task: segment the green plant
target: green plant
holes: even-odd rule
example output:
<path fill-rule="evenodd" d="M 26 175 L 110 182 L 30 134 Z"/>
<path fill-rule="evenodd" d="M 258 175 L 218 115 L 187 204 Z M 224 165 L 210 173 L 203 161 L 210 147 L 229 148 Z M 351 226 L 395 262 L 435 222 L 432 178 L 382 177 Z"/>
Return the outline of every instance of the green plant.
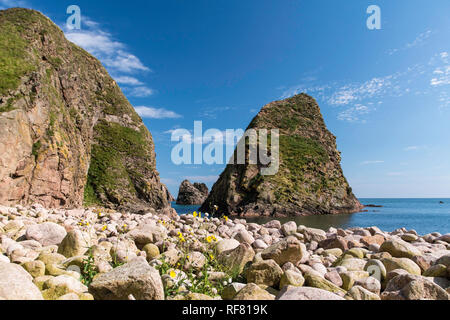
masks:
<path fill-rule="evenodd" d="M 117 254 L 112 254 L 112 262 L 111 260 L 110 264 L 113 268 L 114 269 L 124 265 L 126 263 L 122 262 L 119 262 L 117 258 Z"/>
<path fill-rule="evenodd" d="M 136 190 L 136 188 L 145 188 L 145 182 L 140 172 L 150 171 L 154 169 L 153 164 L 149 164 L 148 160 L 151 156 L 151 152 L 148 146 L 151 141 L 146 132 L 142 130 L 138 131 L 115 123 L 108 123 L 105 121 L 100 121 L 94 128 L 96 135 L 96 144 L 92 146 L 92 156 L 88 176 L 85 196 L 84 200 L 85 204 L 99 203 L 98 196 L 102 194 L 115 201 L 121 203 L 123 196 L 123 192 L 119 195 L 116 190 L 126 190 L 125 193 L 134 194 L 137 192 L 147 193 L 149 190 Z"/>
<path fill-rule="evenodd" d="M 17 88 L 20 82 L 21 77 L 35 69 L 35 67 L 29 62 L 30 58 L 27 52 L 28 42 L 21 35 L 16 25 L 7 20 L 2 20 L 0 23 L 0 66 L 1 64 L 0 73 L 0 95 L 6 95 L 9 90 L 13 90 Z"/>
<path fill-rule="evenodd" d="M 14 108 L 13 104 L 14 102 L 14 98 L 9 98 L 7 101 L 6 105 L 1 107 L 0 108 L 0 113 L 4 112 L 8 112 L 13 110 Z"/>
<path fill-rule="evenodd" d="M 42 144 L 40 140 L 38 141 L 37 142 L 33 144 L 32 149 L 32 154 L 35 158 L 37 160 L 39 153 L 40 148 L 41 150 Z"/>
<path fill-rule="evenodd" d="M 89 286 L 92 282 L 94 278 L 98 273 L 96 270 L 95 264 L 95 260 L 91 249 L 88 250 L 88 255 L 83 261 L 81 272 L 81 282 L 87 286 Z"/>
<path fill-rule="evenodd" d="M 187 267 L 187 263 L 190 263 L 191 249 L 193 242 L 198 241 L 193 233 L 185 237 L 180 233 L 176 248 L 181 251 L 181 255 L 176 265 L 171 265 L 166 259 L 164 252 L 159 259 L 160 263 L 155 267 L 159 272 L 161 276 L 170 276 L 170 281 L 164 281 L 164 288 L 166 297 L 173 297 L 186 294 L 190 292 L 194 293 L 198 293 L 214 297 L 222 294 L 224 288 L 228 283 L 230 279 L 238 281 L 243 281 L 242 274 L 238 268 L 231 268 L 225 265 L 218 257 L 216 247 L 216 243 L 217 239 L 212 235 L 208 236 L 200 242 L 206 246 L 203 254 L 205 258 L 205 262 L 200 270 L 195 269 L 191 266 Z M 212 280 L 210 277 L 210 271 L 225 273 L 223 279 L 218 279 Z M 208 225 L 204 222 L 204 229 L 208 229 Z"/>
<path fill-rule="evenodd" d="M 47 129 L 47 136 L 49 137 L 53 137 L 55 133 L 55 125 L 57 117 L 55 112 L 51 111 L 49 115 L 49 125 Z"/>
<path fill-rule="evenodd" d="M 51 65 L 56 69 L 57 69 L 61 66 L 63 62 L 61 58 L 57 57 L 49 57 L 48 60 Z"/>

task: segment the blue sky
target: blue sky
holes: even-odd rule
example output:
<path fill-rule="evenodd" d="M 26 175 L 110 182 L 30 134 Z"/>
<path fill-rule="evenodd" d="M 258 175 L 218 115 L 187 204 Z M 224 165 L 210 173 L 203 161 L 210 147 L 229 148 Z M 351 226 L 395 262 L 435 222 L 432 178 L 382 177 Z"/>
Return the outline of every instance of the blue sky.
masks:
<path fill-rule="evenodd" d="M 379 0 L 313 1 L 288 0 L 278 1 L 193 0 L 137 1 L 28 1 L 0 0 L 0 8 L 15 6 L 31 7 L 44 13 L 64 29 L 68 38 L 98 57 L 117 81 L 132 104 L 136 107 L 153 135 L 156 144 L 157 164 L 161 177 L 173 194 L 177 194 L 179 184 L 184 178 L 205 182 L 211 187 L 223 169 L 224 165 L 173 165 L 170 152 L 176 143 L 171 142 L 171 130 L 182 127 L 193 131 L 194 121 L 202 120 L 204 129 L 244 129 L 264 104 L 305 91 L 318 100 L 328 128 L 336 135 L 344 172 L 358 197 L 450 197 L 450 17 L 450 2 L 446 0 L 421 1 L 411 0 L 383 1 Z M 67 6 L 77 4 L 82 11 L 82 29 L 69 31 L 65 26 Z M 374 4 L 381 8 L 382 30 L 370 30 L 366 27 L 367 7 Z"/>

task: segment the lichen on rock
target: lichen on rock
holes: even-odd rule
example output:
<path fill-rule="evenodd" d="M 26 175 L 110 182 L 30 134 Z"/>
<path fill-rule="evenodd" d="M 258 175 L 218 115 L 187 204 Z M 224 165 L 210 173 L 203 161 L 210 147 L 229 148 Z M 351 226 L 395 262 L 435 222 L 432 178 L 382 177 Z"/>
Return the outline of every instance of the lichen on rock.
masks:
<path fill-rule="evenodd" d="M 213 187 L 209 197 L 200 209 L 206 212 L 213 212 L 216 204 L 219 208 L 218 213 L 231 215 L 250 216 L 278 216 L 324 214 L 352 213 L 361 210 L 362 206 L 356 198 L 344 175 L 340 165 L 341 157 L 336 145 L 336 137 L 328 131 L 318 105 L 313 98 L 305 94 L 300 94 L 286 100 L 273 102 L 264 107 L 249 125 L 248 129 L 265 129 L 269 131 L 273 129 L 279 129 L 279 144 L 280 166 L 279 171 L 274 175 L 261 175 L 262 164 L 250 164 L 248 160 L 243 164 L 229 164 Z M 246 154 L 247 160 L 249 152 L 247 147 Z"/>
<path fill-rule="evenodd" d="M 66 39 L 63 32 L 45 16 L 34 10 L 14 8 L 0 11 L 0 113 L 0 125 L 4 132 L 0 137 L 0 203 L 7 205 L 40 203 L 48 208 L 73 208 L 85 205 L 93 205 L 139 211 L 151 208 L 158 210 L 169 208 L 170 193 L 161 182 L 156 167 L 156 159 L 152 137 L 140 118 L 114 81 L 96 58 Z"/>

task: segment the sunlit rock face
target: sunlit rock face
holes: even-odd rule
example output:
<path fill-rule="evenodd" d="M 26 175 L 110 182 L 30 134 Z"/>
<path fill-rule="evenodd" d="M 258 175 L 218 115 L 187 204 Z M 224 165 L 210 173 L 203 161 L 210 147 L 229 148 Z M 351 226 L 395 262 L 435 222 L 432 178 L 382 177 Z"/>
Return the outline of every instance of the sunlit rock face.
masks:
<path fill-rule="evenodd" d="M 62 31 L 53 23 L 39 12 L 25 9 L 9 9 L 0 12 L 0 60 L 2 64 L 0 71 L 0 125 L 2 132 L 0 136 L 0 203 L 6 205 L 39 203 L 49 208 L 68 207 L 80 207 L 84 205 L 101 205 L 107 207 L 141 210 L 145 208 L 163 209 L 168 208 L 171 197 L 167 189 L 161 182 L 158 174 L 152 137 L 140 118 L 100 62 L 88 53 L 66 39 Z"/>
<path fill-rule="evenodd" d="M 259 113 L 250 124 L 248 129 L 267 129 L 269 133 L 273 129 L 279 129 L 279 171 L 274 175 L 262 175 L 261 170 L 264 166 L 260 164 L 249 164 L 247 148 L 246 164 L 229 164 L 212 189 L 208 198 L 200 210 L 212 212 L 215 206 L 219 207 L 218 213 L 242 216 L 280 216 L 326 214 L 354 213 L 361 210 L 362 206 L 353 193 L 344 175 L 340 164 L 341 156 L 336 144 L 336 137 L 327 129 L 319 107 L 315 99 L 305 94 L 301 94 L 285 100 L 273 102 L 263 107 Z"/>

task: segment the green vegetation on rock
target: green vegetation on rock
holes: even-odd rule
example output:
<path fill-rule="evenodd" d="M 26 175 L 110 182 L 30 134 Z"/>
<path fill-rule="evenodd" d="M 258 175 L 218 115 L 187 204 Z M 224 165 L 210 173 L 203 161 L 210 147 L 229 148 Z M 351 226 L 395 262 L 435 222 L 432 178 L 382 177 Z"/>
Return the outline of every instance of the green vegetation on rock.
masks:
<path fill-rule="evenodd" d="M 0 113 L 4 112 L 8 112 L 14 110 L 14 106 L 13 105 L 14 100 L 15 99 L 12 98 L 8 99 L 5 106 L 0 107 Z"/>
<path fill-rule="evenodd" d="M 39 152 L 42 146 L 42 144 L 40 140 L 39 141 L 33 144 L 32 150 L 32 154 L 35 158 L 36 159 L 38 158 Z"/>
<path fill-rule="evenodd" d="M 40 203 L 48 207 L 77 207 L 94 204 L 117 208 L 126 203 L 128 211 L 150 208 L 157 210 L 169 208 L 167 189 L 160 181 L 156 166 L 152 136 L 117 84 L 98 60 L 81 48 L 66 39 L 61 29 L 40 12 L 21 8 L 0 10 L 0 114 L 16 110 L 21 111 L 14 117 L 5 117 L 5 130 L 19 137 L 30 137 L 27 141 L 18 139 L 17 152 L 30 154 L 22 165 L 27 169 L 25 178 L 29 186 L 5 201 L 13 203 Z M 6 159 L 0 159 L 8 162 L 8 168 L 2 172 L 1 180 L 8 176 L 14 175 L 19 164 Z M 4 190 L 15 189 L 17 181 L 9 180 L 9 184 L 2 186 Z M 0 202 L 3 196 L 9 192 L 0 192 Z M 35 144 L 30 148 L 30 140 Z M 39 165 L 32 159 L 39 160 Z"/>
<path fill-rule="evenodd" d="M 270 130 L 279 129 L 279 170 L 275 175 L 262 176 L 260 172 L 261 164 L 257 165 L 247 163 L 243 165 L 235 164 L 228 165 L 200 210 L 210 212 L 215 205 L 219 206 L 219 213 L 239 215 L 288 215 L 338 213 L 348 213 L 358 211 L 361 205 L 351 191 L 340 166 L 341 157 L 336 146 L 336 137 L 330 133 L 327 129 L 319 107 L 313 98 L 305 94 L 300 94 L 282 101 L 276 101 L 264 106 L 257 116 L 253 119 L 248 128 L 257 130 L 264 129 Z M 267 149 L 271 149 L 271 141 L 269 136 L 269 145 Z"/>
<path fill-rule="evenodd" d="M 9 90 L 15 89 L 19 86 L 21 77 L 35 69 L 34 65 L 30 61 L 30 57 L 27 53 L 29 43 L 21 35 L 19 31 L 20 29 L 9 20 L 3 19 L 3 15 L 0 15 L 0 85 L 0 96 L 7 95 Z M 7 110 L 0 110 L 1 111 L 9 111 Z"/>
<path fill-rule="evenodd" d="M 295 135 L 282 135 L 280 138 L 280 150 L 282 150 L 282 163 L 289 169 L 292 174 L 300 173 L 307 168 L 304 167 L 313 164 L 320 165 L 329 160 L 328 154 L 320 143 L 314 140 Z"/>
<path fill-rule="evenodd" d="M 87 185 L 85 189 L 85 205 L 93 204 L 101 202 L 98 198 L 99 194 L 104 194 L 112 200 L 121 202 L 123 192 L 135 193 L 136 191 L 133 182 L 137 177 L 138 173 L 132 170 L 131 167 L 126 167 L 123 160 L 128 157 L 137 157 L 146 158 L 147 152 L 145 146 L 147 142 L 144 137 L 142 132 L 125 127 L 115 123 L 108 123 L 105 121 L 100 121 L 94 129 L 98 134 L 96 144 L 92 146 L 92 156 L 90 169 L 88 175 Z M 150 166 L 144 163 L 143 165 Z"/>

